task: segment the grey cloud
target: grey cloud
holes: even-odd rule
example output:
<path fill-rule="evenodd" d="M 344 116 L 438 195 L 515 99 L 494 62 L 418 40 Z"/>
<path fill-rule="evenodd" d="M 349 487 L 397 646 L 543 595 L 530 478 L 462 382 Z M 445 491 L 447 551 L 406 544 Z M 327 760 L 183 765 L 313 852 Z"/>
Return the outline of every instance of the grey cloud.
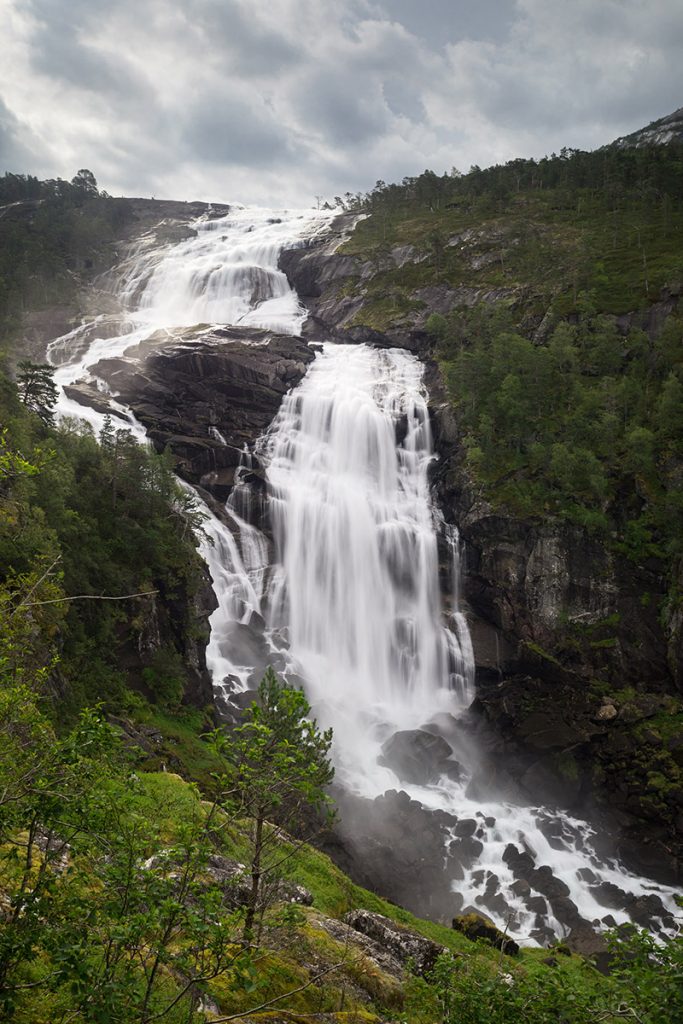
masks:
<path fill-rule="evenodd" d="M 285 158 L 289 149 L 289 141 L 287 133 L 266 108 L 261 109 L 244 101 L 240 102 L 230 96 L 218 95 L 195 101 L 191 109 L 183 118 L 182 139 L 186 158 L 196 160 L 207 160 L 213 163 L 251 167 L 257 168 Z"/>
<path fill-rule="evenodd" d="M 30 41 L 31 64 L 35 71 L 50 78 L 66 82 L 79 89 L 95 94 L 106 94 L 117 106 L 129 101 L 138 104 L 153 103 L 154 96 L 146 81 L 132 70 L 126 59 L 126 51 L 123 47 L 119 56 L 112 56 L 93 46 L 86 36 L 92 26 L 101 24 L 102 19 L 112 8 L 111 0 L 69 0 L 68 9 L 62 0 L 30 0 L 30 8 L 36 19 L 36 26 Z"/>
<path fill-rule="evenodd" d="M 493 40 L 502 40 L 507 36 L 515 18 L 515 3 L 506 0 L 428 0 L 417 3 L 413 0 L 381 0 L 377 8 L 386 18 L 397 21 L 403 25 L 414 35 L 437 49 L 450 42 L 463 38 Z"/>
<path fill-rule="evenodd" d="M 302 48 L 275 27 L 264 24 L 255 14 L 236 0 L 194 0 L 191 9 L 192 22 L 203 32 L 208 46 L 220 49 L 224 59 L 226 71 L 246 77 L 264 75 L 278 75 L 292 68 L 302 57 Z"/>
<path fill-rule="evenodd" d="M 425 120 L 426 114 L 423 101 L 413 83 L 398 76 L 393 76 L 383 81 L 383 93 L 388 106 L 397 117 L 406 117 L 414 121 Z"/>
<path fill-rule="evenodd" d="M 0 133 L 5 150 L 27 170 L 70 176 L 77 166 L 90 166 L 108 190 L 198 196 L 263 201 L 368 188 L 379 177 L 393 181 L 431 166 L 438 171 L 547 152 L 565 145 L 593 147 L 674 109 L 683 103 L 683 10 L 678 0 L 523 0 L 4 0 L 20 30 L 3 38 L 4 67 L 0 67 L 0 88 L 15 118 L 0 110 Z"/>
<path fill-rule="evenodd" d="M 326 145 L 358 146 L 376 138 L 388 129 L 390 116 L 378 86 L 373 86 L 358 93 L 353 90 L 351 81 L 344 81 L 328 76 L 324 72 L 309 77 L 298 93 L 297 104 L 303 123 L 312 127 L 323 135 Z"/>
<path fill-rule="evenodd" d="M 34 158 L 31 148 L 25 142 L 23 137 L 30 134 L 27 128 L 21 124 L 0 97 L 0 170 L 21 173 L 31 170 L 31 163 Z"/>

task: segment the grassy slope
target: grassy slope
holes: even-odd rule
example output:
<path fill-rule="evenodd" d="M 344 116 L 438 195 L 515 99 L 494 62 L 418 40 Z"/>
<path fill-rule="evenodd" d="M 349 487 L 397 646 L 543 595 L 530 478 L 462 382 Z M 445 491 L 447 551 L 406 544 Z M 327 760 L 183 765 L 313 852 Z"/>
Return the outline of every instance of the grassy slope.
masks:
<path fill-rule="evenodd" d="M 348 989 L 345 997 L 346 1011 L 362 1011 L 359 1020 L 399 1016 L 406 997 L 406 986 L 398 986 L 372 964 L 355 962 L 342 943 L 332 938 L 319 927 L 320 914 L 340 918 L 348 909 L 363 908 L 383 915 L 450 949 L 455 956 L 474 960 L 471 966 L 495 976 L 499 969 L 533 976 L 550 974 L 560 983 L 591 990 L 597 1000 L 608 1000 L 613 986 L 578 956 L 559 956 L 557 966 L 549 969 L 543 962 L 549 951 L 525 949 L 520 958 L 503 957 L 489 946 L 470 942 L 465 936 L 446 927 L 419 918 L 355 884 L 323 854 L 306 845 L 288 861 L 287 878 L 307 888 L 314 897 L 313 907 L 304 911 L 304 919 L 292 929 L 266 928 L 264 947 L 269 951 L 259 966 L 255 987 L 248 992 L 229 985 L 224 978 L 208 985 L 208 989 L 225 1013 L 238 1013 L 287 992 L 308 980 L 312 974 L 338 961 L 351 960 L 340 972 L 332 972 L 321 985 L 315 985 L 277 1004 L 279 1009 L 301 1014 L 338 1011 L 345 982 Z M 139 809 L 159 827 L 162 842 L 171 843 L 181 823 L 196 814 L 201 797 L 195 788 L 173 773 L 142 773 L 140 779 Z M 238 824 L 228 829 L 222 852 L 239 860 L 246 860 L 248 851 Z M 366 1003 L 358 999 L 358 989 L 370 1000 Z"/>

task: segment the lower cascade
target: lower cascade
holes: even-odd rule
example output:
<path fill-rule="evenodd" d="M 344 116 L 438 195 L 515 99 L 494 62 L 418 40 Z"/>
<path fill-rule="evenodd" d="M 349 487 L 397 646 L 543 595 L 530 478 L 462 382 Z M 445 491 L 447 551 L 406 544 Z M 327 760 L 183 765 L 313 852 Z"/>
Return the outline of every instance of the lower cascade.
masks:
<path fill-rule="evenodd" d="M 352 836 L 362 816 L 381 819 L 381 806 L 413 809 L 407 830 L 419 864 L 422 836 L 416 823 L 431 813 L 439 826 L 437 866 L 440 904 L 428 910 L 443 919 L 468 908 L 481 911 L 520 940 L 543 945 L 581 927 L 606 927 L 633 919 L 669 929 L 675 904 L 672 890 L 626 872 L 604 849 L 593 827 L 554 808 L 518 806 L 482 785 L 482 757 L 466 721 L 474 692 L 474 658 L 466 617 L 459 600 L 460 552 L 457 531 L 446 521 L 430 495 L 429 468 L 434 458 L 422 365 L 416 357 L 402 350 L 329 343 L 321 346 L 301 383 L 287 394 L 271 427 L 243 457 L 222 520 L 206 511 L 205 538 L 200 542 L 217 598 L 207 655 L 218 706 L 236 717 L 268 664 L 306 691 L 318 721 L 333 728 L 338 782 L 351 799 L 343 807 L 342 833 Z M 239 208 L 222 218 L 199 220 L 190 239 L 156 249 L 143 241 L 122 266 L 117 286 L 124 310 L 118 329 L 101 317 L 51 344 L 57 382 L 68 389 L 83 378 L 102 397 L 96 408 L 62 395 L 60 413 L 85 416 L 98 430 L 108 390 L 92 371 L 98 359 L 120 357 L 149 336 L 199 324 L 237 324 L 297 335 L 306 314 L 277 265 L 280 250 L 309 238 L 325 222 L 314 212 L 285 215 Z M 110 409 L 143 437 L 145 432 L 126 408 L 110 401 Z M 254 474 L 254 459 L 266 474 Z"/>

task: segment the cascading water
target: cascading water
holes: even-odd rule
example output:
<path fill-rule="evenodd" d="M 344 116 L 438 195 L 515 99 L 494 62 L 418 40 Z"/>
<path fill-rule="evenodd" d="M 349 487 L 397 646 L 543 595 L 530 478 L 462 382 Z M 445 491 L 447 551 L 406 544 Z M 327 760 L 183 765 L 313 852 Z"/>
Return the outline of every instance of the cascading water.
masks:
<path fill-rule="evenodd" d="M 199 218 L 190 228 L 191 237 L 177 244 L 154 247 L 149 237 L 144 237 L 109 281 L 122 307 L 122 313 L 113 317 L 98 317 L 50 343 L 47 359 L 56 366 L 55 381 L 62 389 L 85 379 L 106 392 L 104 384 L 93 378 L 90 369 L 99 359 L 116 357 L 157 331 L 170 332 L 199 324 L 238 324 L 290 334 L 299 333 L 307 313 L 277 265 L 279 253 L 285 244 L 301 244 L 327 222 L 329 215 L 322 211 L 273 211 L 235 206 L 226 216 L 214 219 Z M 82 417 L 100 430 L 103 415 L 60 392 L 59 414 Z M 125 409 L 118 409 L 137 434 L 138 430 Z"/>
<path fill-rule="evenodd" d="M 334 727 L 338 773 L 347 788 L 372 799 L 390 789 L 404 789 L 424 806 L 475 824 L 478 855 L 461 873 L 457 886 L 466 904 L 483 905 L 489 915 L 515 935 L 536 942 L 564 931 L 548 902 L 531 912 L 504 852 L 508 844 L 518 844 L 540 866 L 547 866 L 587 921 L 600 920 L 606 913 L 585 882 L 611 883 L 639 896 L 655 893 L 673 910 L 672 892 L 629 874 L 594 850 L 591 826 L 550 809 L 521 807 L 491 797 L 475 799 L 468 780 L 477 767 L 477 755 L 453 729 L 451 739 L 460 765 L 444 762 L 442 775 L 429 785 L 402 783 L 381 750 L 395 733 L 454 723 L 471 698 L 474 662 L 467 624 L 458 599 L 458 541 L 454 528 L 445 524 L 429 493 L 428 469 L 433 456 L 421 364 L 405 351 L 328 344 L 323 347 L 301 384 L 286 397 L 271 429 L 258 445 L 258 455 L 267 468 L 268 507 L 277 553 L 271 565 L 269 540 L 262 534 L 263 500 L 250 489 L 248 451 L 226 509 L 232 531 L 205 509 L 208 541 L 201 542 L 218 601 L 207 656 L 218 697 L 255 684 L 265 655 L 289 678 L 302 680 L 320 720 Z M 241 324 L 294 334 L 300 331 L 305 313 L 277 266 L 279 250 L 310 238 L 327 218 L 315 211 L 288 213 L 236 208 L 225 217 L 195 221 L 193 236 L 171 246 L 155 247 L 147 237 L 122 265 L 116 286 L 124 311 L 117 322 L 102 316 L 52 343 L 49 352 L 62 388 L 84 379 L 107 394 L 89 369 L 102 357 L 119 356 L 152 333 L 202 324 Z M 61 394 L 59 413 L 83 416 L 98 430 L 104 415 Z M 452 584 L 442 607 L 443 552 L 450 552 Z M 128 410 L 113 406 L 142 439 L 145 433 Z M 611 910 L 617 923 L 628 919 L 625 911 Z"/>
<path fill-rule="evenodd" d="M 459 711 L 470 701 L 474 667 L 469 635 L 463 619 L 442 623 L 435 513 L 430 500 L 427 472 L 432 457 L 429 418 L 418 361 L 404 352 L 373 349 L 364 346 L 326 345 L 301 385 L 285 399 L 263 453 L 268 462 L 271 512 L 279 564 L 270 588 L 268 623 L 289 628 L 290 654 L 321 719 L 333 726 L 341 771 L 347 782 L 360 792 L 375 795 L 397 781 L 391 772 L 377 764 L 381 740 L 398 729 L 414 727 L 426 710 Z M 396 430 L 403 436 L 397 447 Z"/>

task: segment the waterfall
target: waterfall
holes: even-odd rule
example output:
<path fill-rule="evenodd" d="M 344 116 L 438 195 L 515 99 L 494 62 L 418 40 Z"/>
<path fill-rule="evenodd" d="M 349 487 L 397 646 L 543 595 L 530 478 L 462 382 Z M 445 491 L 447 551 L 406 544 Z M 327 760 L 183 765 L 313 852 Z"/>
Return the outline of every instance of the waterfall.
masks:
<path fill-rule="evenodd" d="M 276 568 L 269 595 L 269 623 L 288 628 L 290 656 L 306 685 L 319 717 L 334 727 L 339 761 L 346 778 L 359 792 L 379 793 L 396 779 L 377 764 L 379 742 L 397 729 L 413 727 L 429 709 L 456 712 L 470 703 L 474 671 L 471 645 L 464 620 L 455 629 L 443 619 L 438 573 L 437 514 L 430 497 L 427 470 L 432 459 L 431 434 L 420 362 L 403 351 L 326 344 L 301 385 L 286 397 L 261 454 L 268 464 L 269 503 L 276 545 Z"/>
<path fill-rule="evenodd" d="M 229 527 L 204 508 L 207 519 L 201 546 L 217 598 L 207 656 L 218 702 L 255 685 L 269 662 L 289 680 L 303 683 L 319 721 L 332 726 L 338 776 L 349 790 L 371 799 L 390 789 L 403 789 L 424 806 L 475 826 L 477 855 L 453 884 L 466 903 L 479 907 L 522 941 L 542 941 L 565 934 L 549 903 L 537 894 L 533 910 L 503 853 L 513 843 L 552 874 L 587 921 L 603 920 L 606 908 L 594 896 L 595 887 L 606 883 L 674 909 L 673 891 L 626 872 L 617 862 L 598 852 L 593 827 L 554 808 L 520 806 L 473 789 L 479 754 L 457 728 L 473 693 L 474 661 L 465 612 L 459 598 L 460 548 L 456 528 L 445 523 L 430 494 L 428 471 L 434 457 L 421 363 L 406 351 L 326 343 L 298 387 L 287 395 L 273 424 L 256 448 L 267 475 L 266 505 L 249 484 L 251 454 L 245 451 L 225 513 Z M 198 218 L 185 241 L 160 246 L 145 236 L 113 276 L 123 311 L 118 320 L 101 316 L 53 342 L 48 351 L 61 389 L 83 380 L 107 402 L 106 386 L 92 372 L 99 358 L 118 356 L 152 334 L 200 324 L 239 324 L 297 334 L 306 314 L 277 265 L 280 249 L 305 243 L 329 218 L 319 211 L 272 211 L 233 207 L 225 218 Z M 400 732 L 442 733 L 445 727 L 457 764 L 446 758 L 441 775 L 427 784 L 403 782 L 385 754 L 387 742 Z M 60 391 L 58 413 L 86 418 L 97 431 L 103 424 L 102 402 L 82 405 Z M 142 441 L 145 433 L 128 409 L 109 403 Z M 271 523 L 276 555 L 262 529 L 265 519 Z M 628 913 L 615 908 L 612 920 L 626 922 Z M 457 844 L 462 833 L 451 827 L 447 838 Z M 443 848 L 444 872 L 451 853 Z"/>

